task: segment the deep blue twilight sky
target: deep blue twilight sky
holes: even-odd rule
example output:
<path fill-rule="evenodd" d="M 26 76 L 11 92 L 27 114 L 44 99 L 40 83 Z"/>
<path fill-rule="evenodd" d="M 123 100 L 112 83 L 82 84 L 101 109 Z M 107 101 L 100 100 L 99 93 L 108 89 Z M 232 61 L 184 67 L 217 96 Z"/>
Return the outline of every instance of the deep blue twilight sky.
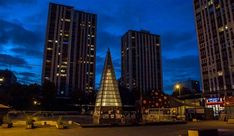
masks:
<path fill-rule="evenodd" d="M 73 6 L 77 9 L 98 14 L 97 41 L 97 62 L 96 67 L 97 71 L 96 78 L 96 82 L 99 83 L 105 56 L 108 47 L 110 47 L 115 67 L 117 77 L 119 78 L 121 73 L 120 44 L 120 38 L 124 33 L 130 29 L 139 30 L 148 30 L 152 33 L 161 35 L 161 43 L 162 51 L 164 92 L 168 93 L 172 93 L 172 85 L 177 81 L 191 79 L 200 80 L 200 76 L 198 52 L 196 38 L 193 10 L 193 0 L 60 0 L 51 0 L 0 0 L 0 69 L 4 69 L 7 68 L 14 71 L 21 83 L 40 83 L 41 79 L 41 71 L 46 25 L 47 21 L 48 7 L 48 2 L 53 2 Z"/>

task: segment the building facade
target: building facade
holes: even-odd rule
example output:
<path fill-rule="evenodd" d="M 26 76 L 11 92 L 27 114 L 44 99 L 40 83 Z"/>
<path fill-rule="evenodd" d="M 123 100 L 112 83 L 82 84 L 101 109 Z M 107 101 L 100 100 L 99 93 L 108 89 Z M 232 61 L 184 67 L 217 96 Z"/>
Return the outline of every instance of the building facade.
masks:
<path fill-rule="evenodd" d="M 234 95 L 234 0 L 194 0 L 195 19 L 197 34 L 199 51 L 200 63 L 202 79 L 202 85 L 203 91 L 206 97 L 221 97 L 225 96 Z"/>
<path fill-rule="evenodd" d="M 122 81 L 125 85 L 125 87 L 131 90 L 138 90 L 141 95 L 147 94 L 148 91 L 154 90 L 158 90 L 162 91 L 162 67 L 161 56 L 160 37 L 159 35 L 151 34 L 150 32 L 146 31 L 136 31 L 130 30 L 124 34 L 121 39 L 121 69 L 122 67 L 121 75 Z"/>
<path fill-rule="evenodd" d="M 48 80 L 55 83 L 57 90 L 57 95 L 62 97 L 71 95 L 71 93 L 75 91 L 79 91 L 83 93 L 88 93 L 93 91 L 95 86 L 95 67 L 96 45 L 96 28 L 97 16 L 94 14 L 88 13 L 81 11 L 76 10 L 72 7 L 51 3 L 49 4 L 48 23 L 47 21 L 46 39 L 44 53 L 43 69 L 42 74 L 42 82 Z"/>

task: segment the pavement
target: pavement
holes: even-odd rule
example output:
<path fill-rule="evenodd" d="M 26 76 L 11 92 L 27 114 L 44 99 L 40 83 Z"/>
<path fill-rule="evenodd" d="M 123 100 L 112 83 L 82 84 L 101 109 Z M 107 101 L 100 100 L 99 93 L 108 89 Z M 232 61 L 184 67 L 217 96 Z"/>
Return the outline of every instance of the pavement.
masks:
<path fill-rule="evenodd" d="M 143 126 L 121 127 L 112 127 L 90 128 L 83 128 L 77 125 L 74 125 L 67 129 L 58 129 L 53 126 L 43 128 L 27 129 L 26 130 L 24 126 L 15 126 L 12 128 L 7 129 L 1 128 L 0 129 L 0 136 L 143 136 L 141 135 L 148 136 L 186 136 L 187 134 L 188 129 L 219 129 L 220 133 L 220 136 L 234 136 L 234 124 L 227 124 L 226 122 L 220 121 L 201 121 L 199 122 L 189 122 L 186 124 L 179 124 L 161 125 Z"/>

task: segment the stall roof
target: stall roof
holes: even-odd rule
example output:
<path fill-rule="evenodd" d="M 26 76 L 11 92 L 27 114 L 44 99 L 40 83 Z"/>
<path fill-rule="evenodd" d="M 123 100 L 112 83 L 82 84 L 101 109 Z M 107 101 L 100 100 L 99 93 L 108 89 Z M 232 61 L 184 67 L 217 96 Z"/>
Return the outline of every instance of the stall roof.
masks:
<path fill-rule="evenodd" d="M 0 109 L 9 109 L 11 107 L 1 104 L 0 105 Z"/>

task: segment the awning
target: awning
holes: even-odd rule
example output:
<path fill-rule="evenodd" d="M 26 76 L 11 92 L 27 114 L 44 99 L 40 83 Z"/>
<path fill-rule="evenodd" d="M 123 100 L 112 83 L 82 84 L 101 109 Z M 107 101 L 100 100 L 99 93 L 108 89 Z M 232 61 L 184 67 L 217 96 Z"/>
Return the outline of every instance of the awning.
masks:
<path fill-rule="evenodd" d="M 0 104 L 0 109 L 10 109 L 10 107 L 2 104 Z"/>
<path fill-rule="evenodd" d="M 228 96 L 230 97 L 225 97 L 225 106 L 234 106 L 234 97 L 232 96 Z"/>

